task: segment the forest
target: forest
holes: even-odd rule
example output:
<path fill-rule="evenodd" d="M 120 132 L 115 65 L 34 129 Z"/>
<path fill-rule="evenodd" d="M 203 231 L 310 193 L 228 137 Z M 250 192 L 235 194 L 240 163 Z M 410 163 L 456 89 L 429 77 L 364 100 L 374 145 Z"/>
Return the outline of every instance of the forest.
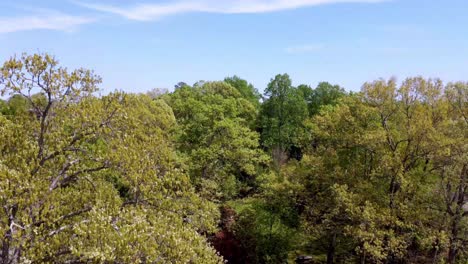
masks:
<path fill-rule="evenodd" d="M 246 80 L 234 75 L 219 81 L 199 81 L 192 85 L 180 81 L 172 90 L 156 89 L 141 94 L 118 91 L 100 94 L 101 76 L 85 68 L 71 70 L 60 64 L 54 56 L 46 54 L 24 54 L 5 61 L 0 67 L 0 263 L 328 263 L 369 263 L 384 264 L 429 263 L 466 264 L 468 259 L 468 82 L 449 82 L 417 76 L 399 81 L 393 78 L 365 82 L 359 92 L 351 92 L 332 82 L 322 82 L 315 86 L 303 84 L 294 87 L 289 74 L 277 74 L 261 92 Z"/>

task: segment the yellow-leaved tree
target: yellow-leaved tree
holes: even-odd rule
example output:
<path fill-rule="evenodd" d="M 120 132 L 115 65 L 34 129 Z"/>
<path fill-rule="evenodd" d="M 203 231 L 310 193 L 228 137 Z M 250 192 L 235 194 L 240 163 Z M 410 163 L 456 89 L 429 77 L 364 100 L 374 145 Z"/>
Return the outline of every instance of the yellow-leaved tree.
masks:
<path fill-rule="evenodd" d="M 49 55 L 24 55 L 19 58 L 10 58 L 0 69 L 0 88 L 2 95 L 20 96 L 27 101 L 25 110 L 0 116 L 0 263 L 90 263 L 220 263 L 221 259 L 205 240 L 203 233 L 214 231 L 218 213 L 216 207 L 196 195 L 187 176 L 176 167 L 177 159 L 171 141 L 170 129 L 175 121 L 171 108 L 160 100 L 151 100 L 148 96 L 116 93 L 101 97 L 94 96 L 101 80 L 92 71 L 81 69 L 70 71 L 59 66 L 57 61 Z"/>

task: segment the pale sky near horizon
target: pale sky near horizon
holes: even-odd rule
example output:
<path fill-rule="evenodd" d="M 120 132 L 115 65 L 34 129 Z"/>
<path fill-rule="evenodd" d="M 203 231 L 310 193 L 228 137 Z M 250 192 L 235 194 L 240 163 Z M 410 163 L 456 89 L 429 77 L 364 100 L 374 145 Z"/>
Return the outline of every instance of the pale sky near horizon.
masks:
<path fill-rule="evenodd" d="M 279 73 L 289 73 L 295 86 L 304 83 L 314 86 L 322 80 L 343 86 L 348 90 L 358 91 L 365 81 L 395 76 L 400 80 L 408 76 L 440 77 L 445 81 L 468 81 L 468 0 L 236 0 L 139 0 L 135 1 L 113 0 L 0 0 L 0 58 L 2 62 L 13 55 L 23 53 L 46 52 L 55 55 L 62 65 L 70 68 L 83 67 L 92 69 L 104 79 L 102 86 L 105 92 L 116 89 L 132 92 L 143 92 L 157 87 L 172 89 L 175 84 L 181 81 L 191 84 L 199 80 L 220 80 L 227 76 L 237 75 L 249 81 L 262 91 L 272 77 Z"/>

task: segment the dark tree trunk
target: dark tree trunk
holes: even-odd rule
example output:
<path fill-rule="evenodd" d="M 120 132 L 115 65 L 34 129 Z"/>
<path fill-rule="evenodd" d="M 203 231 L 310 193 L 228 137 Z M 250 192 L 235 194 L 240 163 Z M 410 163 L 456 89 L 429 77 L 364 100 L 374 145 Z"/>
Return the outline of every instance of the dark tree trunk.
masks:
<path fill-rule="evenodd" d="M 464 164 L 460 177 L 455 199 L 456 203 L 456 207 L 455 212 L 452 212 L 453 218 L 451 225 L 450 243 L 449 247 L 448 258 L 448 264 L 455 264 L 459 250 L 459 237 L 458 239 L 459 234 L 459 230 L 461 221 L 465 214 L 463 207 L 465 203 L 465 195 L 467 188 L 467 184 L 466 180 L 467 176 L 467 166 L 468 165 Z"/>
<path fill-rule="evenodd" d="M 336 246 L 336 233 L 334 233 L 330 238 L 330 239 L 327 252 L 327 264 L 332 264 L 334 263 L 334 259 Z"/>

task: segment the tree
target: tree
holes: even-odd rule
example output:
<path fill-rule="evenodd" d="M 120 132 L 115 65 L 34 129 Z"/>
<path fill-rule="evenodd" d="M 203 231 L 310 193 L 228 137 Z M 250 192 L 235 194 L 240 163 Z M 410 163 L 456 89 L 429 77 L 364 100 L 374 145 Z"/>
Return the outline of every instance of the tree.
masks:
<path fill-rule="evenodd" d="M 242 96 L 244 98 L 249 101 L 252 105 L 258 108 L 260 107 L 260 103 L 261 95 L 256 88 L 245 80 L 235 75 L 234 76 L 225 78 L 224 81 L 225 82 L 229 84 L 238 90 Z"/>
<path fill-rule="evenodd" d="M 360 102 L 358 98 L 345 98 L 341 105 L 325 107 L 321 113 L 313 118 L 312 127 L 309 129 L 316 146 L 305 149 L 305 154 L 303 158 L 290 175 L 291 180 L 299 186 L 297 202 L 301 209 L 305 221 L 302 226 L 309 236 L 309 242 L 305 245 L 306 250 L 310 251 L 319 259 L 328 263 L 356 261 L 350 258 L 350 254 L 358 245 L 346 235 L 347 226 L 354 226 L 354 220 L 350 218 L 347 207 L 343 206 L 340 194 L 343 186 L 348 186 L 345 190 L 356 188 L 366 195 L 364 199 L 370 199 L 376 192 L 368 178 L 368 174 L 371 158 L 368 148 L 360 145 L 365 141 L 370 146 L 374 142 L 363 139 L 365 131 L 372 134 L 378 132 L 376 122 L 374 121 L 372 109 Z M 355 114 L 359 114 L 360 118 L 354 118 Z"/>
<path fill-rule="evenodd" d="M 291 80 L 287 74 L 279 75 L 272 79 L 265 90 L 264 95 L 267 99 L 263 102 L 260 116 L 262 129 L 262 141 L 264 146 L 268 148 L 271 152 L 274 160 L 277 165 L 281 165 L 286 160 L 286 153 L 294 147 L 300 148 L 300 139 L 304 130 L 303 123 L 307 117 L 307 105 L 300 91 L 292 86 Z"/>
<path fill-rule="evenodd" d="M 336 105 L 340 98 L 346 95 L 346 93 L 344 89 L 338 85 L 333 85 L 327 82 L 320 82 L 316 88 L 309 94 L 305 97 L 308 103 L 309 114 L 312 116 L 318 114 L 321 107 L 328 105 Z"/>
<path fill-rule="evenodd" d="M 146 91 L 146 95 L 153 99 L 156 99 L 164 95 L 169 93 L 168 89 L 164 88 L 154 88 L 147 92 Z"/>
<path fill-rule="evenodd" d="M 190 86 L 186 83 L 184 82 L 181 82 L 177 83 L 175 86 L 174 84 L 174 89 L 176 90 L 184 87 L 188 87 Z"/>
<path fill-rule="evenodd" d="M 297 88 L 299 92 L 302 96 L 308 105 L 308 107 L 311 102 L 314 91 L 314 90 L 311 86 L 304 84 L 302 84 L 297 87 Z"/>
<path fill-rule="evenodd" d="M 201 199 L 193 192 L 188 177 L 175 167 L 177 158 L 170 142 L 170 129 L 175 121 L 171 110 L 162 100 L 154 101 L 145 96 L 135 96 L 117 93 L 100 98 L 93 97 L 101 78 L 89 70 L 81 69 L 70 72 L 58 66 L 58 62 L 49 55 L 25 55 L 8 60 L 0 69 L 1 77 L 0 87 L 2 94 L 20 95 L 28 101 L 29 114 L 15 116 L 13 121 L 0 114 L 0 205 L 2 209 L 0 216 L 1 263 L 95 262 L 120 263 L 151 262 L 188 262 L 219 263 L 220 259 L 199 233 L 213 231 L 218 213 L 213 205 Z M 37 92 L 42 96 L 31 96 Z"/>
<path fill-rule="evenodd" d="M 468 257 L 468 213 L 468 155 L 468 142 L 467 138 L 468 124 L 468 83 L 459 82 L 457 83 L 450 83 L 446 86 L 445 95 L 447 106 L 446 112 L 437 113 L 436 118 L 447 118 L 440 130 L 440 136 L 435 139 L 440 145 L 439 152 L 432 156 L 434 163 L 433 170 L 439 173 L 440 181 L 440 188 L 437 193 L 442 197 L 444 202 L 442 206 L 446 223 L 449 240 L 447 261 L 450 263 L 456 263 Z"/>
<path fill-rule="evenodd" d="M 300 242 L 299 229 L 300 220 L 296 204 L 296 192 L 297 186 L 287 179 L 276 173 L 263 174 L 259 180 L 262 191 L 261 194 L 242 200 L 232 202 L 238 213 L 238 218 L 234 227 L 236 238 L 240 241 L 246 260 L 243 262 L 254 263 L 287 263 L 290 253 L 295 249 Z"/>
<path fill-rule="evenodd" d="M 458 263 L 466 253 L 466 245 L 463 238 L 466 233 L 467 222 L 461 207 L 466 201 L 463 195 L 466 185 L 465 181 L 466 137 L 462 131 L 466 131 L 466 122 L 463 117 L 466 106 L 461 84 L 444 86 L 440 80 L 428 80 L 419 77 L 406 79 L 399 87 L 394 79 L 388 81 L 380 80 L 365 84 L 361 94 L 343 98 L 337 105 L 324 107 L 312 120 L 312 131 L 316 146 L 308 150 L 295 174 L 297 179 L 305 188 L 300 199 L 305 205 L 305 218 L 315 245 L 323 238 L 331 242 L 325 248 L 329 264 L 335 259 L 376 263 L 399 263 L 405 260 L 415 263 L 439 262 L 444 259 L 450 263 Z M 337 230 L 339 235 L 333 235 Z"/>
<path fill-rule="evenodd" d="M 254 189 L 255 178 L 260 167 L 266 162 L 267 158 L 259 148 L 259 142 L 258 134 L 249 128 L 257 116 L 254 106 L 248 101 L 232 86 L 223 82 L 209 82 L 200 86 L 194 87 L 184 87 L 177 90 L 166 98 L 173 110 L 178 123 L 177 148 L 185 158 L 186 165 L 193 182 L 200 193 L 213 200 L 218 201 L 236 197 L 240 192 L 247 193 Z"/>
<path fill-rule="evenodd" d="M 21 95 L 14 95 L 5 102 L 0 103 L 1 107 L 1 113 L 8 116 L 14 116 L 24 114 L 28 112 L 30 106 L 26 98 Z"/>

